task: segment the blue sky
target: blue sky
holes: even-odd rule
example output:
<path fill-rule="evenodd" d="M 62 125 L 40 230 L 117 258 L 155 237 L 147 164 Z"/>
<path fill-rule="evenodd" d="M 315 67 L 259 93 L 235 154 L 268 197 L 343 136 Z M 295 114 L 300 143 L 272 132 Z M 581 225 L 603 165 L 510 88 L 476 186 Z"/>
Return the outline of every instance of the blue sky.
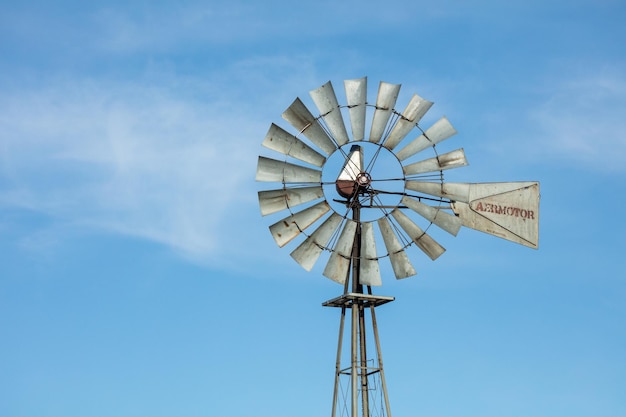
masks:
<path fill-rule="evenodd" d="M 377 293 L 397 298 L 378 313 L 391 405 L 394 415 L 455 416 L 626 416 L 626 283 L 624 254 L 626 226 L 622 213 L 626 191 L 626 5 L 619 1 L 526 1 L 422 2 L 322 1 L 300 4 L 285 1 L 177 2 L 22 2 L 0 6 L 0 416 L 86 416 L 315 416 L 330 414 L 338 313 L 320 306 L 343 289 L 321 275 L 321 267 L 307 273 L 275 245 L 257 205 L 256 160 L 268 128 L 297 95 L 308 101 L 308 91 L 326 83 L 367 76 L 372 87 L 381 80 L 401 84 L 400 108 L 414 92 L 435 102 L 430 117 L 447 116 L 459 132 L 454 144 L 464 148 L 470 165 L 445 177 L 463 182 L 538 180 L 541 184 L 540 248 L 536 251 L 467 229 L 441 242 L 448 251 L 435 262 L 414 254 L 419 276 L 398 282 L 388 273 Z"/>

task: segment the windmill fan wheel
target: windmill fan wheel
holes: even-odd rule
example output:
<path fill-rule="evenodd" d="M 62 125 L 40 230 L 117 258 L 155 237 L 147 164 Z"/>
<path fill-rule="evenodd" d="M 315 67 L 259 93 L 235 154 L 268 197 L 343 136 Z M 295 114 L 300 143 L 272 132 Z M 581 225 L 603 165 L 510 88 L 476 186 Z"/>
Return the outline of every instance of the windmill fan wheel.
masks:
<path fill-rule="evenodd" d="M 434 261 L 446 250 L 429 234 L 431 225 L 455 236 L 463 225 L 532 247 L 537 247 L 538 199 L 538 182 L 472 184 L 444 182 L 444 171 L 468 165 L 463 148 L 443 153 L 437 152 L 437 145 L 458 133 L 444 116 L 424 130 L 419 123 L 434 103 L 414 94 L 401 112 L 395 109 L 401 85 L 380 82 L 374 105 L 367 102 L 367 78 L 358 79 L 344 81 L 346 104 L 340 105 L 330 81 L 309 93 L 319 115 L 315 116 L 298 97 L 281 115 L 294 128 L 291 133 L 275 124 L 271 125 L 262 145 L 281 157 L 259 156 L 256 181 L 278 184 L 272 189 L 259 191 L 258 196 L 262 215 L 287 215 L 270 226 L 270 232 L 281 248 L 300 236 L 301 241 L 290 254 L 304 269 L 311 270 L 324 251 L 330 253 L 323 275 L 343 285 L 348 277 L 351 257 L 359 256 L 360 284 L 381 285 L 379 259 L 388 257 L 396 278 L 406 278 L 417 273 L 407 254 L 407 248 L 414 245 Z M 527 218 L 532 211 L 532 218 L 521 219 L 506 215 L 506 210 L 513 204 L 526 207 Z M 479 210 L 493 200 L 505 209 L 502 219 Z M 350 121 L 350 134 L 346 127 L 345 118 Z M 360 251 L 354 251 L 355 241 Z"/>

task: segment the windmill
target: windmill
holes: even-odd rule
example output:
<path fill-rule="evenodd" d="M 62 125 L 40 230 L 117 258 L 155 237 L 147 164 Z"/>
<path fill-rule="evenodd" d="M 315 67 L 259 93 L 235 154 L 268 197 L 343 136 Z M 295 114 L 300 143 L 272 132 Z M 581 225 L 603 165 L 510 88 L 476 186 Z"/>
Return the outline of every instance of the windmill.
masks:
<path fill-rule="evenodd" d="M 276 157 L 259 156 L 256 181 L 276 183 L 273 188 L 258 192 L 261 215 L 279 215 L 280 219 L 269 227 L 272 235 L 280 248 L 297 239 L 291 257 L 309 272 L 325 252 L 329 256 L 322 274 L 343 286 L 342 294 L 322 304 L 341 309 L 333 395 L 332 416 L 347 415 L 352 417 L 391 416 L 375 312 L 375 308 L 394 300 L 394 297 L 373 294 L 372 287 L 382 285 L 380 261 L 386 257 L 397 280 L 417 274 L 407 252 L 414 245 L 430 259 L 436 260 L 446 250 L 432 235 L 439 231 L 456 236 L 462 225 L 532 248 L 538 248 L 539 182 L 471 183 L 444 182 L 444 171 L 468 165 L 463 148 L 439 153 L 437 146 L 457 133 L 447 118 L 442 117 L 424 131 L 419 122 L 434 103 L 414 94 L 402 112 L 395 109 L 401 85 L 380 82 L 375 104 L 367 102 L 367 78 L 344 81 L 346 104 L 340 106 L 331 81 L 309 93 L 320 115 L 316 117 L 298 97 L 281 115 L 293 128 L 293 134 L 275 124 L 271 125 L 262 145 L 280 155 Z M 347 312 L 350 312 L 349 333 L 344 332 Z M 346 117 L 350 120 L 350 134 L 344 122 Z M 349 337 L 349 349 L 344 349 L 344 339 Z"/>

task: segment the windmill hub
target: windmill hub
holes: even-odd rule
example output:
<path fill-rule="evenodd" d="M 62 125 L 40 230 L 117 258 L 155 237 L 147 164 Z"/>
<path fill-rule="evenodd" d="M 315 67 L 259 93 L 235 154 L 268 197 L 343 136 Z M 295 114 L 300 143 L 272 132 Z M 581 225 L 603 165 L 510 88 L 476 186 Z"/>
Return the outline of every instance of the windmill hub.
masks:
<path fill-rule="evenodd" d="M 361 172 L 356 175 L 355 180 L 346 180 L 338 179 L 336 182 L 336 190 L 341 196 L 349 200 L 355 199 L 360 195 L 372 194 L 374 193 L 369 187 L 372 181 L 370 174 L 366 172 Z"/>
<path fill-rule="evenodd" d="M 357 175 L 357 181 L 356 181 L 360 188 L 361 187 L 365 187 L 369 186 L 372 180 L 370 175 L 366 172 L 362 172 Z"/>
<path fill-rule="evenodd" d="M 337 214 L 345 216 L 347 207 L 360 206 L 363 210 L 361 214 L 362 221 L 375 221 L 385 215 L 384 209 L 391 210 L 399 205 L 404 191 L 404 184 L 402 166 L 392 152 L 380 145 L 366 141 L 351 143 L 338 148 L 328 159 L 324 167 L 322 179 L 324 194 L 331 207 Z"/>

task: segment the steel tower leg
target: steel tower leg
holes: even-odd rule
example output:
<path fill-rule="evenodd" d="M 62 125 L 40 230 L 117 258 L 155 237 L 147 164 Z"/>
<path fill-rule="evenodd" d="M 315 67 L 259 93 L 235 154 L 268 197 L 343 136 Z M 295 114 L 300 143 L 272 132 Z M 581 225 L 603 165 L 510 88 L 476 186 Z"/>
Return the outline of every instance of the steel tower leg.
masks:
<path fill-rule="evenodd" d="M 393 296 L 389 297 L 373 295 L 368 290 L 369 294 L 357 293 L 348 293 L 323 303 L 324 306 L 341 307 L 341 313 L 335 370 L 335 375 L 332 412 L 332 417 L 340 416 L 353 417 L 368 417 L 372 415 L 391 417 L 390 405 L 384 372 L 382 354 L 375 311 L 375 307 L 394 300 Z M 345 315 L 349 308 L 351 312 L 351 319 L 349 360 L 350 364 L 342 368 L 342 359 L 349 359 L 344 357 L 343 338 L 347 336 L 345 332 Z M 370 391 L 381 388 L 381 394 L 385 409 L 375 412 L 370 408 L 376 403 L 371 401 Z M 376 357 L 368 358 L 366 349 L 368 324 L 371 330 L 370 337 L 373 337 L 376 350 Z M 349 397 L 341 388 L 342 377 L 349 377 Z M 370 378 L 380 377 L 380 384 L 371 384 Z M 371 322 L 366 324 L 365 316 L 368 309 L 371 315 Z M 374 364 L 368 367 L 368 361 Z"/>
<path fill-rule="evenodd" d="M 382 355 L 375 313 L 375 307 L 394 300 L 393 297 L 380 296 L 372 295 L 371 287 L 366 287 L 369 293 L 365 294 L 359 278 L 360 272 L 361 230 L 358 226 L 350 260 L 351 264 L 346 278 L 343 295 L 323 303 L 324 306 L 341 307 L 341 313 L 335 371 L 335 380 L 333 396 L 332 417 L 337 417 L 337 410 L 342 400 L 344 412 L 348 411 L 347 399 L 344 393 L 340 391 L 342 375 L 350 377 L 350 417 L 370 417 L 370 383 L 369 378 L 378 374 L 381 380 L 380 386 L 385 405 L 385 417 L 391 417 L 390 408 L 383 368 Z M 349 307 L 351 312 L 350 347 L 350 366 L 342 369 L 342 361 L 344 330 L 346 311 Z M 376 357 L 373 366 L 368 367 L 367 344 L 367 326 L 365 318 L 367 308 L 371 314 L 371 327 L 376 349 Z M 360 215 L 358 207 L 353 207 L 353 217 L 360 227 Z M 359 412 L 359 402 L 362 407 Z"/>
<path fill-rule="evenodd" d="M 392 417 L 390 407 L 384 371 L 382 354 L 378 332 L 376 319 L 375 312 L 375 307 L 370 305 L 372 324 L 373 332 L 377 353 L 381 383 L 385 405 L 386 412 L 387 417 Z M 369 291 L 371 294 L 371 288 L 368 287 Z"/>
<path fill-rule="evenodd" d="M 358 321 L 358 305 L 355 303 L 352 304 L 351 341 L 351 416 L 358 417 L 358 368 L 357 363 L 358 359 L 357 338 L 357 333 L 356 328 Z"/>
<path fill-rule="evenodd" d="M 336 360 L 335 375 L 335 379 L 333 397 L 332 417 L 336 417 L 336 408 L 338 400 L 339 390 L 339 381 L 341 373 L 341 357 L 343 342 L 343 337 L 345 318 L 346 308 L 342 306 L 341 312 L 341 316 L 339 330 L 338 344 Z"/>
<path fill-rule="evenodd" d="M 360 383 L 362 417 L 369 417 L 368 378 L 367 366 L 366 335 L 364 312 L 363 304 L 360 302 L 352 304 L 352 326 L 351 330 L 352 338 L 352 359 L 351 363 L 352 385 L 352 402 L 353 416 L 357 416 L 358 398 L 358 387 Z M 358 225 L 356 231 L 352 254 L 352 287 L 353 293 L 363 294 L 363 287 L 360 282 L 361 229 L 360 216 L 360 207 L 358 203 L 353 206 L 353 219 Z"/>

